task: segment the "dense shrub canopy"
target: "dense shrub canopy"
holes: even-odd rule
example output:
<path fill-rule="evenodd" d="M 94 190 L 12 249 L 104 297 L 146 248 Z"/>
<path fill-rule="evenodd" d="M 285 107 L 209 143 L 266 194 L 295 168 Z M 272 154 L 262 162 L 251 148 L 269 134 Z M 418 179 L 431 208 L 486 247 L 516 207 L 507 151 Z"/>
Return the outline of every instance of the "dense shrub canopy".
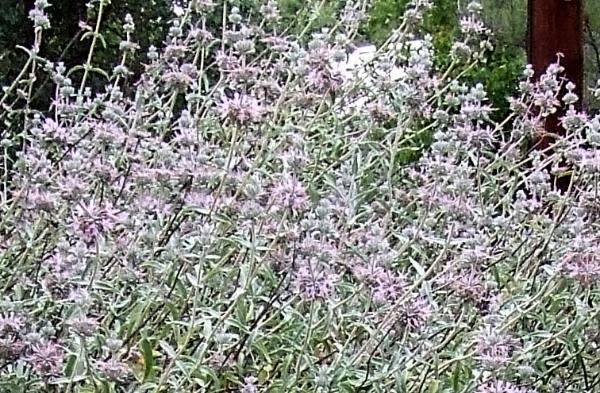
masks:
<path fill-rule="evenodd" d="M 378 44 L 374 59 L 345 74 L 338 70 L 366 21 L 368 1 L 349 1 L 336 8 L 332 25 L 323 30 L 314 12 L 292 29 L 274 0 L 240 6 L 209 0 L 193 0 L 172 8 L 163 44 L 144 48 L 136 40 L 136 19 L 124 17 L 117 61 L 109 70 L 98 67 L 94 55 L 102 40 L 100 27 L 106 1 L 91 2 L 90 45 L 82 65 L 69 67 L 38 52 L 50 27 L 46 0 L 37 0 L 30 16 L 36 32 L 24 68 L 0 96 L 3 158 L 0 230 L 0 274 L 4 282 L 0 306 L 1 390 L 34 392 L 473 392 L 477 393 L 592 392 L 600 381 L 598 283 L 600 275 L 598 175 L 600 171 L 600 116 L 575 112 L 573 86 L 561 78 L 561 64 L 553 64 L 539 81 L 532 80 L 533 70 L 524 66 L 507 114 L 498 120 L 485 88 L 469 73 L 488 58 L 491 46 L 478 1 L 458 9 L 457 38 L 444 47 L 437 46 L 425 23 L 432 6 L 429 0 L 408 1 L 401 23 Z M 568 109 L 562 122 L 566 132 L 546 150 L 528 151 L 543 131 L 543 121 L 561 105 Z M 52 82 L 52 101 L 38 109 L 31 98 L 45 75 Z M 568 176 L 568 190 L 557 189 L 557 178 Z M 559 97 L 562 85 L 570 93 Z"/>

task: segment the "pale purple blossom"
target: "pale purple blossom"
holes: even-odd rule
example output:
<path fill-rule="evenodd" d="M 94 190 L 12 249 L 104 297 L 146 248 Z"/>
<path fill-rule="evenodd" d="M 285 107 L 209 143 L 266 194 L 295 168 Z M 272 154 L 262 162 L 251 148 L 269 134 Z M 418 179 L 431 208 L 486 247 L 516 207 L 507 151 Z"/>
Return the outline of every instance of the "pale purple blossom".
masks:
<path fill-rule="evenodd" d="M 412 296 L 404 301 L 399 309 L 395 312 L 396 318 L 396 327 L 399 331 L 418 332 L 427 327 L 427 323 L 433 314 L 433 309 L 430 302 L 426 298 L 416 295 L 417 296 Z"/>
<path fill-rule="evenodd" d="M 65 356 L 63 348 L 55 342 L 51 341 L 43 340 L 38 343 L 33 345 L 32 345 L 30 353 L 27 357 L 27 360 L 37 374 L 44 377 L 53 377 L 60 376 L 62 373 Z"/>
<path fill-rule="evenodd" d="M 98 373 L 106 378 L 110 380 L 121 382 L 125 381 L 131 372 L 127 364 L 122 361 L 112 358 L 106 360 L 100 360 L 95 362 L 95 367 Z"/>
<path fill-rule="evenodd" d="M 580 252 L 572 252 L 567 254 L 560 263 L 560 269 L 561 273 L 585 286 L 590 286 L 600 280 L 600 256 L 599 251 L 596 247 L 592 249 Z"/>
<path fill-rule="evenodd" d="M 494 370 L 506 366 L 510 361 L 514 352 L 519 346 L 519 344 L 517 340 L 511 336 L 490 329 L 482 331 L 476 339 L 476 345 L 475 349 L 476 353 L 476 358 L 485 368 Z"/>
<path fill-rule="evenodd" d="M 66 127 L 62 126 L 51 118 L 46 118 L 43 123 L 42 128 L 44 135 L 50 139 L 53 139 L 59 141 L 65 141 L 68 139 L 69 133 L 68 129 Z"/>
<path fill-rule="evenodd" d="M 77 235 L 87 242 L 93 242 L 113 230 L 118 224 L 124 220 L 126 215 L 113 207 L 106 205 L 98 205 L 94 200 L 86 204 L 81 204 L 76 207 L 73 217 L 73 226 Z"/>
<path fill-rule="evenodd" d="M 235 93 L 232 98 L 225 96 L 222 97 L 220 102 L 217 103 L 217 110 L 222 119 L 229 119 L 241 123 L 255 122 L 259 120 L 265 111 L 263 107 L 256 98 L 250 95 Z"/>
<path fill-rule="evenodd" d="M 88 337 L 93 335 L 97 331 L 99 324 L 97 320 L 89 317 L 83 316 L 77 316 L 69 321 L 69 324 L 72 330 L 79 335 Z"/>
<path fill-rule="evenodd" d="M 54 209 L 58 201 L 57 200 L 56 195 L 47 190 L 40 188 L 35 188 L 30 190 L 26 193 L 24 204 L 27 209 L 37 210 L 44 211 L 50 211 Z"/>
<path fill-rule="evenodd" d="M 280 14 L 279 9 L 276 1 L 272 0 L 268 0 L 264 5 L 260 7 L 260 11 L 263 15 L 266 21 L 275 21 L 280 18 Z"/>
<path fill-rule="evenodd" d="M 303 184 L 298 179 L 291 175 L 285 174 L 274 184 L 271 190 L 271 200 L 275 208 L 281 210 L 290 209 L 294 211 L 300 211 L 307 208 L 309 204 L 309 198 L 306 190 Z"/>
<path fill-rule="evenodd" d="M 249 377 L 245 377 L 242 386 L 240 390 L 240 393 L 258 393 L 258 386 L 255 384 L 259 381 L 256 377 L 252 376 L 247 376 Z"/>
<path fill-rule="evenodd" d="M 476 393 L 534 393 L 534 391 L 523 388 L 506 381 L 497 380 L 483 384 L 478 387 Z"/>
<path fill-rule="evenodd" d="M 9 313 L 0 315 L 0 335 L 3 335 L 11 333 L 22 333 L 25 326 L 25 322 L 24 318 L 20 316 L 13 313 Z"/>
<path fill-rule="evenodd" d="M 334 296 L 336 283 L 338 279 L 337 275 L 311 263 L 306 263 L 298 268 L 294 275 L 293 282 L 293 286 L 296 293 L 302 298 L 306 300 L 328 300 Z"/>
<path fill-rule="evenodd" d="M 357 278 L 365 283 L 370 289 L 374 302 L 381 304 L 394 304 L 401 296 L 405 294 L 405 291 L 408 286 L 408 282 L 405 275 L 380 266 L 376 263 L 360 264 L 354 267 L 353 271 Z"/>

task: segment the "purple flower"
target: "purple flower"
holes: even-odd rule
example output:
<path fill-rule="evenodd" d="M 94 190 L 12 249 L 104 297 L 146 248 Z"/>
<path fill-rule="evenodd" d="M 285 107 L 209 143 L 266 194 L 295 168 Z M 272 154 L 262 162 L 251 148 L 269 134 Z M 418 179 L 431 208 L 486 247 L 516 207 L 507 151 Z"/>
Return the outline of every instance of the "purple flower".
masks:
<path fill-rule="evenodd" d="M 393 304 L 404 292 L 407 286 L 407 280 L 404 274 L 392 271 L 375 263 L 371 263 L 367 265 L 361 264 L 355 267 L 353 271 L 357 278 L 365 283 L 372 292 L 373 299 L 376 303 L 385 304 Z"/>
<path fill-rule="evenodd" d="M 598 253 L 600 250 L 593 249 L 588 251 L 569 253 L 560 264 L 560 271 L 566 276 L 581 283 L 584 286 L 589 286 L 596 282 L 600 279 L 600 258 Z"/>
<path fill-rule="evenodd" d="M 217 105 L 217 110 L 223 119 L 229 119 L 241 123 L 255 122 L 259 120 L 264 112 L 264 108 L 260 104 L 256 98 L 252 96 L 244 94 L 235 93 L 233 99 L 225 96 L 222 99 Z"/>
<path fill-rule="evenodd" d="M 68 133 L 67 129 L 61 126 L 56 122 L 52 119 L 46 118 L 42 126 L 42 131 L 43 129 L 45 135 L 49 138 L 61 141 L 65 141 L 68 137 Z"/>
<path fill-rule="evenodd" d="M 256 386 L 257 378 L 252 376 L 250 376 L 244 378 L 244 382 L 241 389 L 240 388 L 240 393 L 258 393 L 258 387 Z"/>
<path fill-rule="evenodd" d="M 465 269 L 451 273 L 446 279 L 451 289 L 460 297 L 468 300 L 477 301 L 482 299 L 486 294 L 485 282 L 480 272 L 474 268 Z"/>
<path fill-rule="evenodd" d="M 327 71 L 322 69 L 312 69 L 308 74 L 306 78 L 309 86 L 314 89 L 321 92 L 331 91 L 335 91 L 339 89 L 342 83 L 341 77 L 334 75 Z"/>
<path fill-rule="evenodd" d="M 508 364 L 514 351 L 518 346 L 518 342 L 511 336 L 493 331 L 484 331 L 477 337 L 477 341 L 475 349 L 477 358 L 485 368 L 494 370 L 502 367 Z"/>
<path fill-rule="evenodd" d="M 476 393 L 534 393 L 533 391 L 523 388 L 521 388 L 509 382 L 503 381 L 493 381 L 479 386 Z"/>
<path fill-rule="evenodd" d="M 81 196 L 85 194 L 87 185 L 84 180 L 78 177 L 70 176 L 68 177 L 64 177 L 59 179 L 58 184 L 58 189 L 60 196 L 64 199 L 69 201 L 73 201 L 78 200 Z"/>
<path fill-rule="evenodd" d="M 235 67 L 230 70 L 230 78 L 240 81 L 248 81 L 257 80 L 260 72 L 260 69 L 257 67 L 246 65 L 245 66 Z"/>
<path fill-rule="evenodd" d="M 425 327 L 432 314 L 432 308 L 428 300 L 421 297 L 416 297 L 404 302 L 397 313 L 396 325 L 399 330 L 406 330 L 410 332 L 417 332 Z"/>
<path fill-rule="evenodd" d="M 271 21 L 276 21 L 280 16 L 278 6 L 276 1 L 272 0 L 268 0 L 267 3 L 262 6 L 261 5 L 260 11 L 266 20 Z"/>
<path fill-rule="evenodd" d="M 185 54 L 189 49 L 187 46 L 183 45 L 171 44 L 172 45 L 167 45 L 164 51 L 164 58 L 169 61 L 178 59 L 183 57 Z"/>
<path fill-rule="evenodd" d="M 223 72 L 227 72 L 236 67 L 240 67 L 241 63 L 238 57 L 231 55 L 219 50 L 216 55 L 216 62 L 219 67 Z"/>
<path fill-rule="evenodd" d="M 79 316 L 79 317 L 72 319 L 69 323 L 73 331 L 82 336 L 91 336 L 95 333 L 98 328 L 98 321 L 94 319 L 87 317 L 83 316 Z"/>
<path fill-rule="evenodd" d="M 581 150 L 581 156 L 579 164 L 586 172 L 596 174 L 600 173 L 600 151 L 597 149 L 591 151 Z"/>
<path fill-rule="evenodd" d="M 337 276 L 330 272 L 307 263 L 299 267 L 294 276 L 293 283 L 296 293 L 306 300 L 325 300 L 331 298 L 334 293 L 337 280 Z"/>
<path fill-rule="evenodd" d="M 13 313 L 5 314 L 0 316 L 0 334 L 15 333 L 21 333 L 24 326 L 24 321 L 22 317 L 14 315 Z"/>
<path fill-rule="evenodd" d="M 104 361 L 95 361 L 95 367 L 98 373 L 102 375 L 106 378 L 110 380 L 117 381 L 123 381 L 127 378 L 130 373 L 129 367 L 122 361 L 111 358 L 111 359 Z"/>
<path fill-rule="evenodd" d="M 115 225 L 123 220 L 124 214 L 119 212 L 115 209 L 108 206 L 99 206 L 92 201 L 87 205 L 80 205 L 76 208 L 73 220 L 73 223 L 78 235 L 85 241 L 89 243 L 93 243 L 100 237 L 105 235 L 113 229 Z"/>
<path fill-rule="evenodd" d="M 373 290 L 373 298 L 375 302 L 382 303 L 393 304 L 404 292 L 407 286 L 407 282 L 405 278 L 402 274 L 387 271 L 385 272 L 378 272 L 379 274 L 373 278 L 376 280 Z"/>
<path fill-rule="evenodd" d="M 271 194 L 272 202 L 276 210 L 280 210 L 291 209 L 295 211 L 300 211 L 307 208 L 309 204 L 308 194 L 302 183 L 292 176 L 287 174 L 282 176 L 276 184 L 272 187 Z"/>
<path fill-rule="evenodd" d="M 27 359 L 35 372 L 39 375 L 44 377 L 59 376 L 62 372 L 64 361 L 64 350 L 55 342 L 42 340 L 39 343 L 32 345 L 30 352 L 31 352 Z"/>
<path fill-rule="evenodd" d="M 30 190 L 26 195 L 24 203 L 27 209 L 45 211 L 49 211 L 53 210 L 57 202 L 57 198 L 51 193 L 47 190 L 44 190 L 38 187 L 37 187 Z"/>
<path fill-rule="evenodd" d="M 186 74 L 186 73 L 178 71 L 172 71 L 163 75 L 163 81 L 168 85 L 175 87 L 184 88 L 192 84 L 194 80 L 192 76 Z"/>
<path fill-rule="evenodd" d="M 269 46 L 274 52 L 285 52 L 290 48 L 291 44 L 289 40 L 285 37 L 273 36 L 268 36 L 260 40 L 265 44 Z"/>

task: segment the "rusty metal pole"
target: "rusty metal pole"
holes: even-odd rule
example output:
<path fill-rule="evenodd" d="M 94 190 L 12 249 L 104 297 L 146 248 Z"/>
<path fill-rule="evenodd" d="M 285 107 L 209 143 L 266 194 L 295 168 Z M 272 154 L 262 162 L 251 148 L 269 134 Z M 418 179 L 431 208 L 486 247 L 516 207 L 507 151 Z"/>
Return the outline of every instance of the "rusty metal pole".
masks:
<path fill-rule="evenodd" d="M 575 92 L 580 99 L 576 105 L 576 109 L 581 109 L 583 97 L 583 70 L 584 66 L 583 47 L 583 0 L 529 0 L 528 7 L 528 61 L 534 68 L 536 77 L 544 73 L 548 65 L 557 61 L 557 53 L 563 53 L 560 63 L 565 69 L 563 76 L 576 85 Z M 560 107 L 556 114 L 547 118 L 544 127 L 547 132 L 559 135 L 565 133 L 560 124 L 559 119 L 565 112 L 566 108 Z M 536 144 L 536 148 L 542 149 L 546 148 L 552 143 L 552 139 L 546 134 Z M 564 190 L 568 185 L 568 178 L 557 182 L 558 187 Z"/>

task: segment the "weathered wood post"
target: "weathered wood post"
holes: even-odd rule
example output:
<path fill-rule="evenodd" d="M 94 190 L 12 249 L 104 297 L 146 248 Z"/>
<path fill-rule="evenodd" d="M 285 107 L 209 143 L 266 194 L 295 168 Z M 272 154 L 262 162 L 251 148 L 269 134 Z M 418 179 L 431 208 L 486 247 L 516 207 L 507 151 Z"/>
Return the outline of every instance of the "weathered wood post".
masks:
<path fill-rule="evenodd" d="M 583 70 L 584 66 L 583 49 L 583 0 L 528 0 L 528 61 L 534 68 L 536 77 L 544 73 L 547 67 L 557 61 L 557 53 L 564 54 L 559 63 L 565 68 L 564 77 L 576 84 L 575 93 L 581 98 L 576 105 L 577 109 L 581 108 L 583 96 Z M 559 135 L 563 133 L 559 120 L 566 108 L 560 108 L 554 115 L 549 117 L 544 125 L 545 131 Z M 551 144 L 552 138 L 545 134 L 536 144 L 536 148 L 545 149 Z M 568 185 L 568 178 L 557 182 L 560 189 L 565 190 Z"/>

